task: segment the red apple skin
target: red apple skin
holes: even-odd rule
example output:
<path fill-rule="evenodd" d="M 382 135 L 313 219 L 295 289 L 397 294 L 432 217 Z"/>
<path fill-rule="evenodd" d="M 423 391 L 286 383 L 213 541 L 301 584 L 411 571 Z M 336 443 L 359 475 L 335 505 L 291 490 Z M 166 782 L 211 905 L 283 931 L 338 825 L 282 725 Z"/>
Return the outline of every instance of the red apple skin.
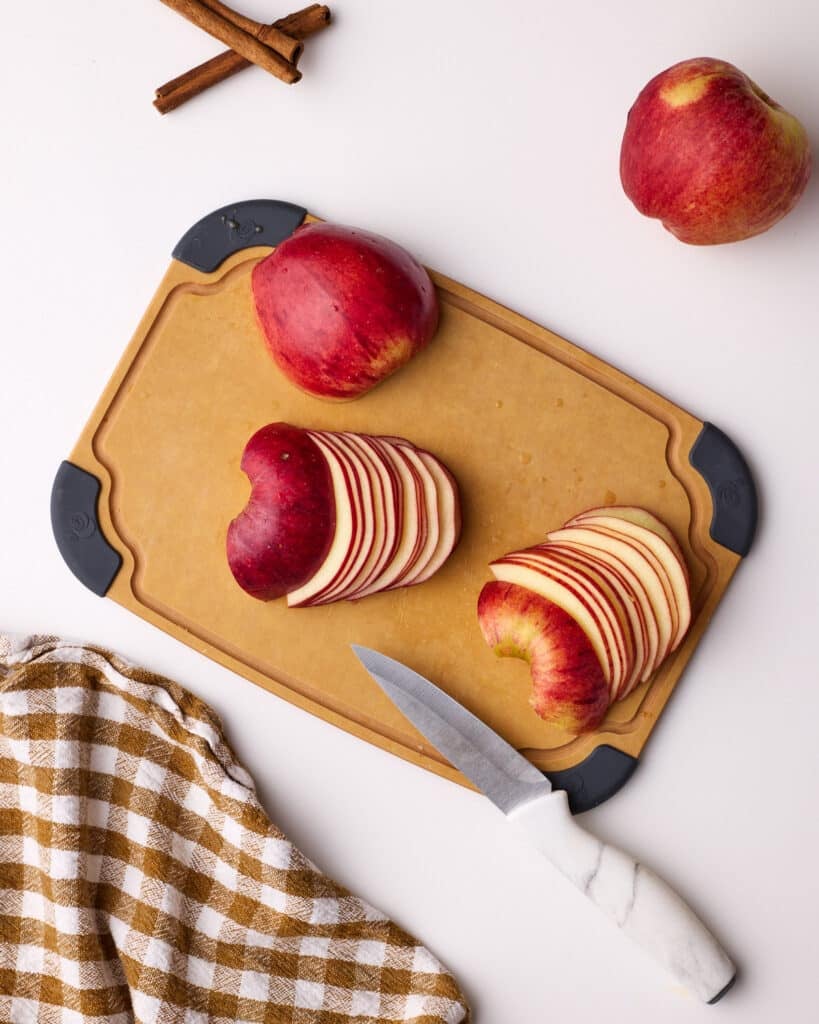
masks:
<path fill-rule="evenodd" d="M 529 663 L 532 677 L 531 707 L 545 721 L 573 734 L 591 731 L 598 727 L 604 717 L 610 702 L 610 689 L 601 665 L 585 633 L 567 613 L 545 598 L 523 587 L 506 582 L 492 581 L 484 586 L 478 599 L 478 619 L 485 640 L 498 656 L 521 658 Z"/>
<path fill-rule="evenodd" d="M 256 313 L 270 353 L 286 377 L 309 394 L 326 399 L 350 399 L 362 395 L 402 366 L 431 340 L 438 325 L 438 303 L 435 289 L 426 271 L 403 248 L 380 236 L 345 226 L 316 223 L 302 226 L 253 269 L 252 288 Z"/>
<path fill-rule="evenodd" d="M 335 504 L 331 476 L 323 455 L 307 432 L 278 421 L 263 427 L 252 436 L 244 450 L 241 467 L 251 481 L 252 489 L 247 506 L 230 524 L 227 533 L 227 555 L 230 568 L 238 584 L 249 594 L 261 600 L 275 599 L 300 586 L 315 574 L 327 554 L 335 530 Z"/>
<path fill-rule="evenodd" d="M 660 221 L 678 239 L 689 244 L 706 245 L 738 241 L 765 232 L 792 209 L 805 189 L 812 168 L 808 137 L 800 122 L 771 99 L 739 69 L 726 62 L 706 57 L 679 62 L 652 79 L 643 89 L 629 112 L 621 149 L 620 172 L 623 189 L 639 211 Z"/>

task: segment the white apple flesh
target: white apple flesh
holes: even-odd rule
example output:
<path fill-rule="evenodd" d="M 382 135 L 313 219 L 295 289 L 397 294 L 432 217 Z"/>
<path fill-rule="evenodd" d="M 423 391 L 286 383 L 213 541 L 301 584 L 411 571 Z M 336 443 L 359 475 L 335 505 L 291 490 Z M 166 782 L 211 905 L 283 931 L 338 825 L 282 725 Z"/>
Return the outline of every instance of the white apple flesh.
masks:
<path fill-rule="evenodd" d="M 351 433 L 343 433 L 342 438 L 357 451 L 369 474 L 373 500 L 372 513 L 374 528 L 374 537 L 372 550 L 361 571 L 358 581 L 352 588 L 348 588 L 343 595 L 345 599 L 353 599 L 357 592 L 377 579 L 390 557 L 396 543 L 395 500 L 392 483 L 382 460 L 376 456 L 373 449 L 367 445 L 361 436 Z"/>
<path fill-rule="evenodd" d="M 356 527 L 350 493 L 350 487 L 343 467 L 335 452 L 326 442 L 319 432 L 312 432 L 311 437 L 324 456 L 331 474 L 336 511 L 335 532 L 327 555 L 316 573 L 304 584 L 287 595 L 288 607 L 299 607 L 307 605 L 337 580 L 349 560 L 352 541 Z"/>
<path fill-rule="evenodd" d="M 414 470 L 416 482 L 421 483 L 425 526 L 424 539 L 415 559 L 400 583 L 393 584 L 393 589 L 397 586 L 412 586 L 428 564 L 437 547 L 440 534 L 437 489 L 435 480 L 424 462 L 413 448 L 408 445 L 392 446 L 398 448 Z"/>
<path fill-rule="evenodd" d="M 325 441 L 334 448 L 337 455 L 347 468 L 348 477 L 353 483 L 351 494 L 355 509 L 358 527 L 357 534 L 351 549 L 351 557 L 343 573 L 334 585 L 315 602 L 325 604 L 342 599 L 348 591 L 355 589 L 365 573 L 376 542 L 376 518 L 374 509 L 375 503 L 372 486 L 367 467 L 357 450 L 341 434 L 325 432 L 323 436 Z"/>
<path fill-rule="evenodd" d="M 435 480 L 437 495 L 437 519 L 439 527 L 438 543 L 427 564 L 415 577 L 414 584 L 419 584 L 431 578 L 444 564 L 458 542 L 461 529 L 460 505 L 457 486 L 453 476 L 433 455 L 418 448 L 417 453 Z"/>

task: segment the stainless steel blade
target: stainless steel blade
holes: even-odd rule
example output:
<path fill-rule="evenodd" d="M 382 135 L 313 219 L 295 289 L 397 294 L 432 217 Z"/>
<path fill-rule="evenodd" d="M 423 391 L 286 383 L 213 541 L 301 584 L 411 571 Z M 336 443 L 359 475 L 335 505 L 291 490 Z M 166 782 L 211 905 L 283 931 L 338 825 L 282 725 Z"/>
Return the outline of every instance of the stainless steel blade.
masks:
<path fill-rule="evenodd" d="M 391 700 L 423 735 L 456 767 L 505 813 L 527 801 L 551 791 L 551 782 L 532 764 L 481 720 L 428 680 L 402 663 L 366 647 L 352 645 L 352 649 L 369 673 Z"/>

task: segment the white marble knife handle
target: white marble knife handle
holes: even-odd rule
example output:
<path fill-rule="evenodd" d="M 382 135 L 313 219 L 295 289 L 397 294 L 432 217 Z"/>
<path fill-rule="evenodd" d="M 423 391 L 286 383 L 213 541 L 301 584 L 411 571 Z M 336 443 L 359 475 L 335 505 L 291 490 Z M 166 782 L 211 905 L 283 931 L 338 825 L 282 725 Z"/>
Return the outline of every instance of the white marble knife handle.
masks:
<path fill-rule="evenodd" d="M 603 843 L 580 827 L 571 815 L 565 791 L 556 790 L 521 806 L 510 813 L 507 818 L 525 831 L 528 839 L 626 934 L 657 960 L 684 986 L 706 1002 L 716 1002 L 735 978 L 735 967 L 715 938 L 682 899 L 654 873 L 619 850 Z"/>

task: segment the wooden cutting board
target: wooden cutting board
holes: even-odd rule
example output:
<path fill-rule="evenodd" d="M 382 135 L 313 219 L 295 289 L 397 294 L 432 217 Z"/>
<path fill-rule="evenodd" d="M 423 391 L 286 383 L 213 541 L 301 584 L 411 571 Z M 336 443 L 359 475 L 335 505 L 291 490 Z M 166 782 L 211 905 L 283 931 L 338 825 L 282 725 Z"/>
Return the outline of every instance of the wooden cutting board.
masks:
<path fill-rule="evenodd" d="M 285 380 L 267 354 L 255 322 L 250 289 L 251 268 L 305 219 L 306 211 L 290 204 L 257 200 L 209 214 L 182 238 L 170 266 L 75 448 L 58 473 L 52 496 L 52 521 L 60 552 L 81 581 L 186 643 L 285 699 L 422 767 L 467 784 L 390 704 L 350 652 L 351 641 L 379 649 L 427 675 L 487 722 L 568 791 L 576 811 L 592 806 L 615 792 L 632 772 L 645 743 L 753 536 L 757 509 L 753 484 L 741 454 L 724 434 L 570 343 L 440 274 L 433 273 L 442 308 L 440 332 L 427 350 L 367 396 L 347 404 L 329 404 L 302 394 Z M 276 419 L 307 427 L 404 436 L 440 457 L 459 479 L 465 510 L 462 543 L 441 572 L 421 586 L 327 607 L 289 610 L 283 600 L 261 604 L 234 583 L 225 558 L 225 528 L 246 502 L 250 485 L 238 467 L 245 443 L 259 427 Z M 691 573 L 695 617 L 686 641 L 651 680 L 612 708 L 598 732 L 576 738 L 547 725 L 528 708 L 529 672 L 523 662 L 497 659 L 483 642 L 476 620 L 476 601 L 494 556 L 544 540 L 546 533 L 588 506 L 617 503 L 642 505 L 668 522 L 683 545 Z"/>

